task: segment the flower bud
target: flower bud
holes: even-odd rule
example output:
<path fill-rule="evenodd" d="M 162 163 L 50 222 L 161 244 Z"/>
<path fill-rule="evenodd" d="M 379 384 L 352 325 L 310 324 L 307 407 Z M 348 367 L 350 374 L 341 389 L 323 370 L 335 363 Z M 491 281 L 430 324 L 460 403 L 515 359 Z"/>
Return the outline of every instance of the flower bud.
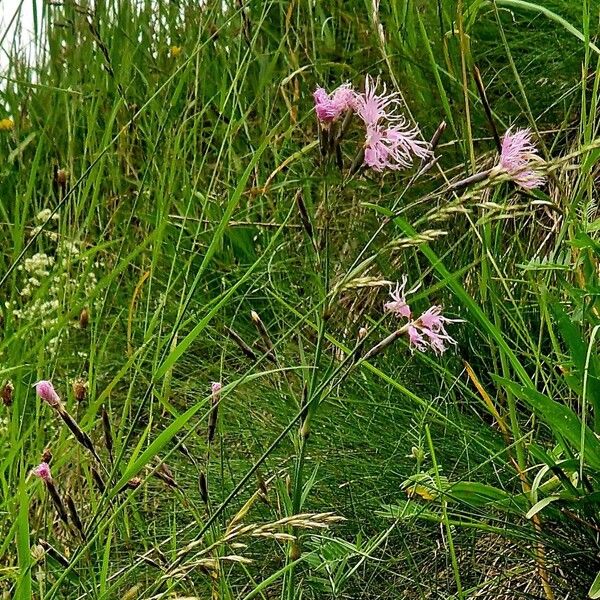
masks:
<path fill-rule="evenodd" d="M 37 477 L 41 478 L 45 482 L 52 480 L 51 475 L 50 468 L 47 462 L 43 462 L 32 470 L 32 474 Z"/>
<path fill-rule="evenodd" d="M 60 398 L 56 392 L 51 382 L 46 380 L 39 380 L 35 385 L 37 395 L 43 400 L 49 404 L 52 408 L 57 408 L 61 405 Z"/>

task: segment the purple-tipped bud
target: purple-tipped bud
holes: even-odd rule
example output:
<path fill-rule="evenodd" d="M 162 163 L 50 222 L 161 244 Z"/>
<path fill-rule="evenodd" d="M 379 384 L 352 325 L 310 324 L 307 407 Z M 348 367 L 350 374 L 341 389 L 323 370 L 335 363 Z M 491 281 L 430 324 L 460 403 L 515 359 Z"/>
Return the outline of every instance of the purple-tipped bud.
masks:
<path fill-rule="evenodd" d="M 213 396 L 218 396 L 222 388 L 222 383 L 220 382 L 212 382 L 211 387 L 211 389 Z"/>
<path fill-rule="evenodd" d="M 52 479 L 49 465 L 45 462 L 43 462 L 32 470 L 33 475 L 40 478 L 44 481 L 51 481 Z"/>
<path fill-rule="evenodd" d="M 50 405 L 51 407 L 56 408 L 61 405 L 60 398 L 56 392 L 51 382 L 46 380 L 41 380 L 35 384 L 36 392 L 39 397 Z"/>
<path fill-rule="evenodd" d="M 329 123 L 337 119 L 347 110 L 352 108 L 354 99 L 354 92 L 349 84 L 345 84 L 340 86 L 330 94 L 324 88 L 318 87 L 313 94 L 317 118 L 323 123 Z"/>

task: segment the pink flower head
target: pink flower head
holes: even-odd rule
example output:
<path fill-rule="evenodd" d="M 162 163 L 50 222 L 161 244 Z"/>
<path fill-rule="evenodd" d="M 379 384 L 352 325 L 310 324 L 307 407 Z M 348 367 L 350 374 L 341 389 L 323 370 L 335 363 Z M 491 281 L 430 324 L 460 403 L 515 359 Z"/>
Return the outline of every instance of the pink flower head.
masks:
<path fill-rule="evenodd" d="M 211 389 L 213 396 L 218 396 L 222 388 L 222 383 L 220 382 L 212 382 L 211 387 Z"/>
<path fill-rule="evenodd" d="M 506 132 L 502 140 L 501 153 L 499 161 L 499 167 L 509 175 L 516 184 L 525 189 L 533 189 L 541 186 L 545 182 L 545 178 L 536 167 L 541 160 L 535 146 L 532 141 L 532 135 L 529 129 L 521 129 L 517 130 L 513 133 L 510 127 Z"/>
<path fill-rule="evenodd" d="M 434 332 L 443 332 L 445 335 L 445 323 L 456 322 L 461 321 L 457 319 L 448 319 L 441 314 L 442 307 L 438 305 L 435 305 L 431 307 L 420 316 L 418 320 L 423 327 Z"/>
<path fill-rule="evenodd" d="M 390 312 L 399 317 L 410 319 L 411 317 L 411 311 L 410 307 L 406 301 L 405 294 L 405 289 L 407 282 L 407 278 L 405 274 L 402 279 L 402 283 L 397 283 L 395 290 L 390 293 L 392 300 L 384 304 L 384 311 Z"/>
<path fill-rule="evenodd" d="M 352 108 L 355 94 L 349 84 L 343 84 L 329 94 L 323 87 L 318 87 L 313 94 L 315 105 L 315 111 L 320 122 L 327 123 L 334 121 L 348 109 Z"/>
<path fill-rule="evenodd" d="M 51 407 L 56 408 L 60 405 L 60 398 L 56 392 L 51 382 L 46 380 L 39 380 L 35 385 L 37 395 L 43 400 L 48 403 Z"/>
<path fill-rule="evenodd" d="M 408 328 L 409 345 L 411 349 L 416 349 L 421 352 L 425 352 L 428 348 L 427 341 L 419 331 L 414 325 L 409 325 Z"/>
<path fill-rule="evenodd" d="M 399 118 L 393 114 L 396 107 L 400 102 L 399 94 L 394 92 L 387 94 L 385 83 L 383 87 L 381 94 L 376 93 L 379 81 L 373 82 L 373 80 L 368 74 L 365 81 L 365 89 L 364 93 L 354 93 L 353 106 L 355 112 L 363 121 L 367 127 L 373 127 L 378 125 L 381 120 L 392 121 Z"/>
<path fill-rule="evenodd" d="M 410 325 L 408 332 L 410 346 L 422 352 L 426 351 L 428 348 L 433 350 L 436 354 L 441 355 L 447 350 L 447 344 L 456 344 L 456 341 L 446 332 L 445 325 L 448 323 L 462 321 L 458 319 L 451 319 L 444 317 L 441 313 L 441 307 L 436 305 L 431 307 Z M 411 334 L 411 328 L 415 330 Z"/>
<path fill-rule="evenodd" d="M 43 462 L 32 470 L 33 475 L 40 478 L 45 481 L 52 481 L 49 464 L 45 462 Z"/>
<path fill-rule="evenodd" d="M 413 160 L 413 155 L 422 158 L 426 157 L 428 153 L 427 144 L 417 138 L 418 132 L 416 128 L 411 129 L 406 122 L 402 121 L 385 129 L 374 126 L 367 126 L 364 163 L 376 171 L 387 169 L 397 170 L 410 167 Z"/>

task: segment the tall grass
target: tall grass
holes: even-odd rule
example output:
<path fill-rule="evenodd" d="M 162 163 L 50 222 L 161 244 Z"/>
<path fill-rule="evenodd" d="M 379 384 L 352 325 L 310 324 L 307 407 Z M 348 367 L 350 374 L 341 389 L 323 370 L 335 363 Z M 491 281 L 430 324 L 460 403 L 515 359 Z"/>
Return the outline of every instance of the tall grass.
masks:
<path fill-rule="evenodd" d="M 2 79 L 0 126 L 0 257 L 2 418 L 0 456 L 0 589 L 9 598 L 535 598 L 600 597 L 596 505 L 600 483 L 597 193 L 598 5 L 514 0 L 413 2 L 153 2 L 47 3 L 34 42 L 42 54 L 36 61 L 18 52 L 18 42 L 0 34 L 11 61 Z M 338 158 L 322 156 L 311 94 L 317 85 L 362 84 L 368 73 L 402 94 L 405 111 L 429 140 L 443 120 L 447 124 L 433 162 L 397 172 L 349 171 L 361 142 L 359 127 L 350 127 Z M 404 275 L 422 286 L 409 297 L 415 313 L 442 303 L 458 344 L 442 356 L 411 351 L 403 334 L 380 353 L 368 352 L 396 329 L 382 308 L 391 286 Z M 496 163 L 494 136 L 512 125 L 532 128 L 545 163 L 546 186 L 526 193 L 508 181 L 488 180 L 463 188 L 453 184 Z M 51 378 L 69 416 L 40 401 L 31 385 Z M 30 470 L 49 461 L 58 502 Z"/>

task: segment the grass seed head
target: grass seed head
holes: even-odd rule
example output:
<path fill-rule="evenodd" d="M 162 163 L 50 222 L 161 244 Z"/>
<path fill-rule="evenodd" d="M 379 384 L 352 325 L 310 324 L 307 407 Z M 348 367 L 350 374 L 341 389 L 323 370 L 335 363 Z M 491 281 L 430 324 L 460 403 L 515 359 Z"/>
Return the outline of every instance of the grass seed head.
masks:
<path fill-rule="evenodd" d="M 93 465 L 90 469 L 91 471 L 92 477 L 96 486 L 101 494 L 105 493 L 106 486 L 102 477 L 98 471 Z"/>
<path fill-rule="evenodd" d="M 74 396 L 77 402 L 81 402 L 85 400 L 87 396 L 88 388 L 88 382 L 82 378 L 76 378 L 72 383 L 72 388 Z"/>
<path fill-rule="evenodd" d="M 198 480 L 199 484 L 199 489 L 202 500 L 205 504 L 208 504 L 209 497 L 208 494 L 207 479 L 205 473 L 202 471 L 200 471 Z"/>
<path fill-rule="evenodd" d="M 86 538 L 84 528 L 80 518 L 75 504 L 71 496 L 68 493 L 65 498 L 73 524 L 78 531 L 84 541 Z"/>
<path fill-rule="evenodd" d="M 0 390 L 0 397 L 3 403 L 7 407 L 11 407 L 13 400 L 14 387 L 11 381 L 9 379 L 2 387 Z"/>
<path fill-rule="evenodd" d="M 52 461 L 53 455 L 51 450 L 50 447 L 46 447 L 43 451 L 41 457 L 41 462 L 50 465 Z"/>
<path fill-rule="evenodd" d="M 82 330 L 86 329 L 87 328 L 89 323 L 90 315 L 89 309 L 86 307 L 81 310 L 79 318 L 79 325 Z"/>

